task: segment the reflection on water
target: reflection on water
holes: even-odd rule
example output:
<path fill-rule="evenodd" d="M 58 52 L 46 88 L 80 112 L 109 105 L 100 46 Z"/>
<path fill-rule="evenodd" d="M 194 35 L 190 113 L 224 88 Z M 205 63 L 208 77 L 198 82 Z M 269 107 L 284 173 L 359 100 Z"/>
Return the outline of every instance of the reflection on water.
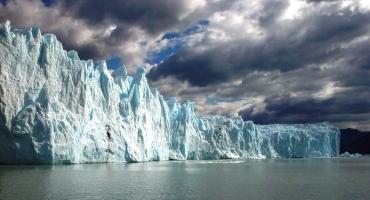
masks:
<path fill-rule="evenodd" d="M 370 199 L 370 158 L 361 158 L 359 159 L 324 159 L 258 160 L 184 161 L 168 161 L 128 164 L 97 164 L 52 166 L 48 165 L 26 166 L 0 166 L 0 199 L 140 199 L 272 199 Z"/>

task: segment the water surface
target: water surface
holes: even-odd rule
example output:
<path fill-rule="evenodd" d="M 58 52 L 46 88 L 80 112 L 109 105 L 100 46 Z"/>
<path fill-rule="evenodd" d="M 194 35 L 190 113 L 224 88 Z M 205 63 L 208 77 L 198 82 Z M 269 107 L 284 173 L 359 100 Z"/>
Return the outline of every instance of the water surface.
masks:
<path fill-rule="evenodd" d="M 256 199 L 283 199 L 287 200 L 306 199 L 333 199 L 337 200 L 360 199 L 370 199 L 370 158 L 351 159 L 340 158 L 342 159 L 302 159 L 256 160 L 236 161 L 232 160 L 214 161 L 186 161 L 182 162 L 168 161 L 128 164 L 97 164 L 49 166 L 45 165 L 27 166 L 0 166 L 0 200 L 15 199 L 100 199 L 135 199 L 139 200 L 152 199 Z"/>

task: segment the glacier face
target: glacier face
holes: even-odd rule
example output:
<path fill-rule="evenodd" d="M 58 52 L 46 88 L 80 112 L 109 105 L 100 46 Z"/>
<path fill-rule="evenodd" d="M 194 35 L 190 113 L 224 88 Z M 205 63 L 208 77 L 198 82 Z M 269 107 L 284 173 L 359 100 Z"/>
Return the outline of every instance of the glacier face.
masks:
<path fill-rule="evenodd" d="M 80 60 L 76 51 L 66 51 L 54 35 L 50 34 L 42 35 L 38 27 L 27 30 L 11 29 L 9 22 L 0 25 L 0 163 L 46 163 L 51 164 L 66 163 L 113 162 L 136 162 L 160 160 L 212 159 L 235 158 L 262 158 L 323 157 L 337 156 L 339 152 L 339 130 L 327 123 L 299 125 L 256 125 L 250 121 L 244 121 L 239 117 L 233 119 L 220 116 L 202 116 L 195 114 L 193 102 L 179 104 L 174 97 L 165 101 L 158 91 L 150 89 L 145 76 L 145 68 L 138 68 L 134 76 L 129 76 L 124 66 L 112 72 L 108 70 L 105 61 L 98 62 Z"/>

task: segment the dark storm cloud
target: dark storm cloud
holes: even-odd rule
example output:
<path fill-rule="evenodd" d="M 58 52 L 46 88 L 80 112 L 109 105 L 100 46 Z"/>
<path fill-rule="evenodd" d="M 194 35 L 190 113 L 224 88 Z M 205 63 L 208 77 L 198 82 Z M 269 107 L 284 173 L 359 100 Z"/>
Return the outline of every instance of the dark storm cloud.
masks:
<path fill-rule="evenodd" d="M 55 5 L 63 9 L 66 14 L 76 19 L 82 20 L 90 26 L 115 23 L 117 27 L 108 38 L 101 42 L 110 45 L 106 48 L 101 48 L 95 51 L 102 55 L 111 49 L 118 50 L 115 47 L 119 46 L 123 40 L 130 40 L 135 36 L 142 33 L 132 31 L 133 27 L 141 30 L 150 37 L 148 40 L 164 35 L 167 31 L 183 30 L 196 24 L 204 18 L 206 18 L 214 12 L 220 10 L 224 10 L 230 7 L 234 1 L 222 1 L 208 2 L 207 6 L 198 6 L 196 5 L 204 0 L 158 0 L 154 1 L 140 0 L 112 0 L 108 1 L 94 0 L 82 1 L 68 0 L 66 1 L 60 1 Z M 83 51 L 87 48 L 76 46 L 79 51 Z M 98 54 L 89 54 L 93 58 L 102 58 L 95 56 Z M 87 51 L 85 55 L 89 55 Z"/>
<path fill-rule="evenodd" d="M 290 20 L 279 20 L 288 6 L 286 1 L 275 1 L 273 7 L 264 5 L 261 13 L 256 14 L 258 21 L 264 35 L 262 40 L 249 39 L 249 37 L 235 37 L 224 42 L 215 40 L 209 41 L 207 37 L 212 33 L 207 31 L 197 39 L 197 43 L 191 43 L 151 70 L 148 77 L 153 80 L 158 80 L 164 77 L 174 77 L 179 80 L 190 83 L 194 89 L 186 89 L 181 92 L 175 92 L 181 94 L 210 96 L 205 98 L 209 99 L 220 98 L 219 102 L 212 101 L 212 112 L 218 113 L 220 109 L 231 109 L 231 104 L 224 105 L 230 98 L 239 99 L 257 97 L 265 99 L 261 102 L 257 101 L 252 102 L 246 101 L 246 108 L 239 107 L 239 114 L 246 120 L 252 120 L 258 123 L 266 124 L 271 123 L 298 123 L 328 121 L 332 122 L 341 127 L 349 126 L 362 128 L 366 130 L 370 128 L 370 93 L 370 61 L 369 57 L 370 47 L 370 41 L 368 37 L 370 33 L 370 12 L 366 10 L 361 10 L 356 6 L 343 7 L 338 1 L 310 1 L 311 8 L 307 13 L 305 9 L 300 17 Z M 329 88 L 325 91 L 328 84 L 338 89 Z M 242 80 L 237 84 L 230 84 L 237 80 Z M 211 29 L 213 21 L 209 20 Z"/>
<path fill-rule="evenodd" d="M 200 12 L 202 0 L 191 0 L 187 1 L 183 0 L 176 1 L 168 0 L 149 1 L 141 0 L 112 0 L 108 1 L 94 0 L 86 0 L 78 1 L 70 0 L 62 1 L 30 0 L 26 1 L 18 0 L 11 0 L 7 1 L 2 1 L 2 6 L 0 6 L 0 19 L 3 23 L 6 19 L 10 19 L 13 26 L 20 27 L 38 26 L 45 32 L 50 32 L 57 35 L 67 50 L 76 49 L 79 53 L 80 57 L 84 58 L 101 59 L 108 57 L 112 54 L 118 55 L 131 66 L 144 63 L 146 55 L 151 47 L 139 44 L 147 44 L 149 45 L 166 32 L 184 29 L 192 24 L 197 22 L 199 17 L 206 15 L 201 13 L 208 13 L 213 12 L 208 9 L 218 9 L 218 6 L 224 6 L 224 4 L 218 3 L 214 3 Z M 111 33 L 106 33 L 104 30 L 111 26 L 115 26 Z"/>
<path fill-rule="evenodd" d="M 98 47 L 97 47 L 93 44 L 85 44 L 87 45 L 75 46 L 73 45 L 65 47 L 69 50 L 72 50 L 77 49 L 78 54 L 81 59 L 84 59 L 99 58 L 103 59 L 104 57 L 104 56 L 103 52 L 100 52 Z"/>
<path fill-rule="evenodd" d="M 183 49 L 177 53 L 166 60 L 156 68 L 153 68 L 148 75 L 148 78 L 155 80 L 168 75 L 172 75 L 181 80 L 185 80 L 189 81 L 192 85 L 203 86 L 216 83 L 227 80 L 231 77 L 232 73 L 231 71 L 234 63 L 229 63 L 224 56 L 217 57 L 221 59 L 218 60 L 214 55 L 221 53 L 217 51 L 208 51 L 207 54 L 197 55 L 193 55 L 191 49 Z"/>
<path fill-rule="evenodd" d="M 368 55 L 363 55 L 363 51 L 359 51 L 358 55 L 352 55 L 340 46 L 342 43 L 347 42 L 359 36 L 369 33 L 369 29 L 370 13 L 362 13 L 355 10 L 345 9 L 339 9 L 335 5 L 326 9 L 311 13 L 302 19 L 286 24 L 276 23 L 269 24 L 266 32 L 267 36 L 263 41 L 256 43 L 247 39 L 237 39 L 231 42 L 226 42 L 214 45 L 200 53 L 193 53 L 193 45 L 188 46 L 160 64 L 157 68 L 153 68 L 148 77 L 154 80 L 166 76 L 174 76 L 181 80 L 187 81 L 194 85 L 201 86 L 228 81 L 235 78 L 239 78 L 255 70 L 260 71 L 278 70 L 285 71 L 293 70 L 299 68 L 312 64 L 320 64 L 344 57 L 352 56 L 364 62 L 362 65 L 368 66 Z M 207 48 L 207 42 L 195 45 L 198 46 L 203 45 Z M 265 26 L 267 19 L 263 17 L 262 22 Z M 356 47 L 352 50 L 356 51 Z"/>
<path fill-rule="evenodd" d="M 180 21 L 180 17 L 186 10 L 186 2 L 182 1 L 162 0 L 153 1 L 141 0 L 116 0 L 102 1 L 98 0 L 80 1 L 71 0 L 67 1 L 61 1 L 61 4 L 66 8 L 67 12 L 77 18 L 80 18 L 93 25 L 97 23 L 103 23 L 108 20 L 119 23 L 122 22 L 128 24 L 139 26 L 151 33 L 158 33 L 172 26 Z"/>
<path fill-rule="evenodd" d="M 100 58 L 98 59 L 104 58 L 103 54 L 95 44 L 96 43 L 80 43 L 81 37 L 81 33 L 86 30 L 86 27 L 79 23 L 72 17 L 66 17 L 64 13 L 62 14 L 61 9 L 57 8 L 53 1 L 48 0 L 40 1 L 33 0 L 27 1 L 7 1 L 6 6 L 0 7 L 0 21 L 10 20 L 13 28 L 28 28 L 31 26 L 35 26 L 40 27 L 43 33 L 47 32 L 55 34 L 66 50 L 77 50 L 81 59 Z M 94 26 L 98 28 L 98 25 Z"/>
<path fill-rule="evenodd" d="M 364 121 L 369 120 L 370 112 L 370 101 L 365 100 L 370 98 L 370 92 L 366 92 L 359 90 L 352 91 L 348 91 L 339 93 L 328 99 L 302 99 L 291 97 L 282 97 L 270 98 L 265 100 L 266 106 L 264 111 L 256 112 L 256 108 L 253 107 L 240 111 L 240 115 L 247 120 L 252 120 L 257 123 L 261 124 L 278 123 L 291 123 L 314 122 L 330 121 L 331 122 L 341 122 L 349 120 Z"/>

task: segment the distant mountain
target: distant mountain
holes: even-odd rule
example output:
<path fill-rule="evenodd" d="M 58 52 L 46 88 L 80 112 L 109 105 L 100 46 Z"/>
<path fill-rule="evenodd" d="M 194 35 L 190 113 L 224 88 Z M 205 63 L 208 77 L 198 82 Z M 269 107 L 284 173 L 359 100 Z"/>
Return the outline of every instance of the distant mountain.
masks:
<path fill-rule="evenodd" d="M 363 132 L 356 129 L 346 128 L 348 129 L 341 129 L 340 146 L 340 152 L 342 153 L 347 152 L 351 153 L 370 154 L 370 132 Z"/>

